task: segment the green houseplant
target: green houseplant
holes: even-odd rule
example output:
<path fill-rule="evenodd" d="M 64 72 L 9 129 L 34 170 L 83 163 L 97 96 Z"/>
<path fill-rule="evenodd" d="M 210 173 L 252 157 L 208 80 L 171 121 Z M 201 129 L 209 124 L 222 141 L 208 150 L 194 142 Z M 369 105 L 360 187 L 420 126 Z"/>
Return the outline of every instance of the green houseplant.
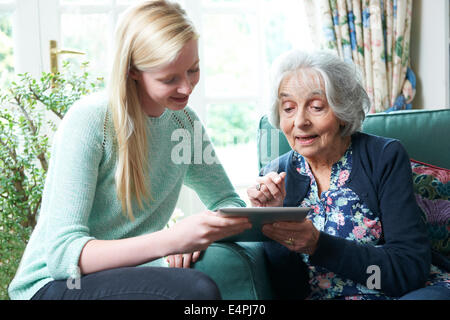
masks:
<path fill-rule="evenodd" d="M 15 273 L 28 240 L 36 223 L 41 202 L 42 194 L 50 156 L 50 138 L 57 127 L 58 123 L 64 116 L 72 104 L 83 96 L 103 87 L 103 79 L 92 79 L 87 71 L 88 63 L 83 63 L 82 68 L 75 71 L 71 70 L 69 63 L 65 62 L 61 72 L 56 74 L 45 73 L 37 80 L 27 73 L 18 75 L 18 79 L 7 87 L 0 90 L 0 300 L 8 299 L 7 288 Z"/>

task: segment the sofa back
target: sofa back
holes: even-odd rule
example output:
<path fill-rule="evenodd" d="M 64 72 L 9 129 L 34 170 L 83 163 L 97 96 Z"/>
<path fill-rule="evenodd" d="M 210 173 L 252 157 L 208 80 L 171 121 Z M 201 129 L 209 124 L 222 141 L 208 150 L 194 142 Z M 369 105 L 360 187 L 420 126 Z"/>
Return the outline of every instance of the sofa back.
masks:
<path fill-rule="evenodd" d="M 368 115 L 364 121 L 362 131 L 371 134 L 393 138 L 400 140 L 406 149 L 411 158 L 426 163 L 445 168 L 450 169 L 450 109 L 441 109 L 439 110 L 421 110 L 401 111 Z M 291 150 L 291 149 L 283 133 L 279 130 L 275 129 L 269 122 L 267 116 L 263 116 L 260 120 L 258 134 L 258 154 L 259 168 L 261 168 L 273 159 Z"/>

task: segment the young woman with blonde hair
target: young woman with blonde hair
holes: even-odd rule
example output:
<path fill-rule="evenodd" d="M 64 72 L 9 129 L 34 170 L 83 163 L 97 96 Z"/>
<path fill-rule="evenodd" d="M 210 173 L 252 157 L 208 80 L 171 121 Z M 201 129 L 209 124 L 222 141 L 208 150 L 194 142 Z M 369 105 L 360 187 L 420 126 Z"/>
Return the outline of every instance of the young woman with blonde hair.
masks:
<path fill-rule="evenodd" d="M 77 103 L 68 112 L 55 135 L 51 161 L 44 191 L 42 205 L 37 225 L 28 244 L 18 271 L 9 288 L 9 294 L 12 299 L 215 299 L 221 297 L 216 284 L 204 274 L 188 268 L 191 262 L 197 260 L 199 251 L 206 249 L 212 242 L 241 232 L 250 227 L 248 219 L 224 218 L 214 213 L 223 206 L 246 206 L 235 192 L 221 165 L 216 161 L 211 164 L 195 161 L 195 155 L 191 155 L 191 161 L 176 161 L 173 150 L 180 141 L 173 141 L 173 133 L 181 131 L 186 139 L 195 139 L 194 129 L 200 122 L 194 111 L 187 106 L 188 99 L 199 79 L 198 35 L 185 13 L 179 6 L 168 1 L 145 1 L 130 9 L 124 16 L 116 32 L 116 51 L 110 78 L 108 95 L 94 95 Z M 170 228 L 164 228 L 171 216 L 183 184 L 194 189 L 209 210 L 187 217 Z M 171 268 L 160 268 L 148 264 L 167 255 Z M 213 150 L 201 124 L 203 149 Z"/>

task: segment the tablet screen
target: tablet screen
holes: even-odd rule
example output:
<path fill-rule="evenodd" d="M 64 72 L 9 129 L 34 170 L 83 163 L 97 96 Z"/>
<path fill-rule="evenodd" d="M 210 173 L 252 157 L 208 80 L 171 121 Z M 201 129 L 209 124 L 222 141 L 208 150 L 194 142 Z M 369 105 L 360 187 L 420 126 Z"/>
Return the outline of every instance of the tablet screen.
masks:
<path fill-rule="evenodd" d="M 219 242 L 236 242 L 259 241 L 266 241 L 270 240 L 261 231 L 263 225 L 273 223 L 279 221 L 302 221 L 307 215 L 311 208 L 297 207 L 245 207 L 243 208 L 222 208 L 218 210 L 219 214 L 226 216 L 243 217 L 248 217 L 252 225 L 252 228 L 244 231 L 243 233 L 220 240 Z"/>

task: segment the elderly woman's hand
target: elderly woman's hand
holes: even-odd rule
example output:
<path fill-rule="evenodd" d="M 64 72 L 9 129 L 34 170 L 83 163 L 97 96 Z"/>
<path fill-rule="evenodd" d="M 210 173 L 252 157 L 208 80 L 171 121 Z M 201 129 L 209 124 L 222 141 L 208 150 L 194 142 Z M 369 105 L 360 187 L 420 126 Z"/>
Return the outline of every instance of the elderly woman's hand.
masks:
<path fill-rule="evenodd" d="M 167 257 L 167 261 L 169 265 L 169 267 L 174 268 L 190 268 L 192 264 L 194 264 L 198 260 L 201 253 L 201 251 L 195 251 L 194 253 L 180 254 L 171 255 Z"/>
<path fill-rule="evenodd" d="M 282 207 L 284 199 L 286 195 L 285 186 L 285 179 L 287 173 L 283 172 L 279 174 L 275 172 L 271 172 L 265 176 L 257 178 L 257 184 L 247 189 L 247 193 L 252 206 L 257 207 Z"/>
<path fill-rule="evenodd" d="M 290 250 L 311 255 L 315 252 L 317 246 L 320 233 L 309 219 L 305 219 L 301 222 L 279 222 L 264 225 L 262 231 L 268 237 L 278 242 Z"/>

